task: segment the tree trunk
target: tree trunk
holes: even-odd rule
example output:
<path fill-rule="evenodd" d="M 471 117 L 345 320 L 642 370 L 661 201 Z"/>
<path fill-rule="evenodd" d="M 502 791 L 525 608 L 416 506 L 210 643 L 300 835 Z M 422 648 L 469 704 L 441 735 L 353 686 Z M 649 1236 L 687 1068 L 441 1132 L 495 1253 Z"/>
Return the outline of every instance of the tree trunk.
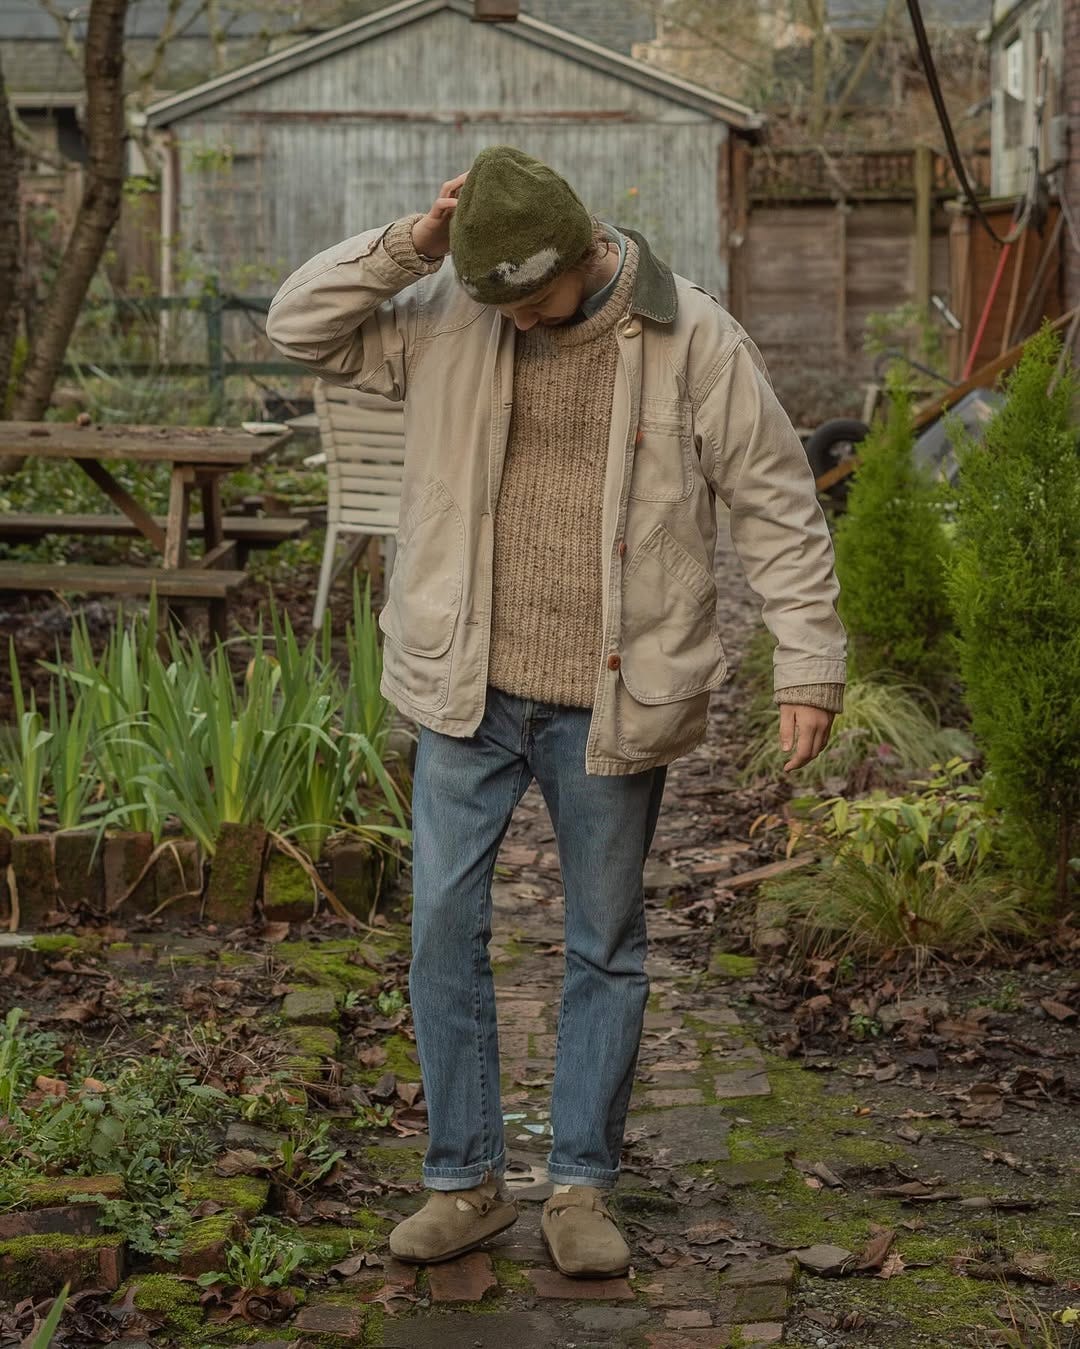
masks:
<path fill-rule="evenodd" d="M 16 419 L 39 420 L 47 409 L 77 318 L 121 209 L 124 174 L 125 130 L 124 101 L 124 35 L 127 0 L 91 0 L 84 54 L 84 74 L 87 103 L 86 130 L 88 157 L 85 187 L 73 229 L 49 295 L 40 316 L 12 413 Z M 20 460 L 0 458 L 0 476 L 17 470 Z"/>
<path fill-rule="evenodd" d="M 5 413 L 14 347 L 19 318 L 18 289 L 20 246 L 19 211 L 19 175 L 18 156 L 2 68 L 0 71 L 0 417 Z"/>

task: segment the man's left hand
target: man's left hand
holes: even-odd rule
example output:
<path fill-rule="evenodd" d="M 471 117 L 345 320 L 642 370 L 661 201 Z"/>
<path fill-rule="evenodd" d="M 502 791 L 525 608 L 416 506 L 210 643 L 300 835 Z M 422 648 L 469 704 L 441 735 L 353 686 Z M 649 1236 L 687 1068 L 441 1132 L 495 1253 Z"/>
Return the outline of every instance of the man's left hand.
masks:
<path fill-rule="evenodd" d="M 807 764 L 823 750 L 828 741 L 835 713 L 818 707 L 796 704 L 780 704 L 780 746 L 785 753 L 793 750 L 791 757 L 783 766 L 785 771 L 791 771 Z"/>

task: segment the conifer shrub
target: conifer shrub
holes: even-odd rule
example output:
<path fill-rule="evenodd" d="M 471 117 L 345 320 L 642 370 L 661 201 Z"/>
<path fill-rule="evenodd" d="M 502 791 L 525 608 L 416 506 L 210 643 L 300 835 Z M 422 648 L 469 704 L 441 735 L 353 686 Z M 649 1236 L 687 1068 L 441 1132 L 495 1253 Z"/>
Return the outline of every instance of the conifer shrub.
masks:
<path fill-rule="evenodd" d="M 936 693 L 946 689 L 954 672 L 947 639 L 952 623 L 945 586 L 944 560 L 948 545 L 937 488 L 928 474 L 913 458 L 914 431 L 910 396 L 902 384 L 891 383 L 888 418 L 875 424 L 859 451 L 860 465 L 849 493 L 846 512 L 837 525 L 835 539 L 837 573 L 841 589 L 838 609 L 848 631 L 850 674 L 855 678 L 914 684 Z"/>
<path fill-rule="evenodd" d="M 988 425 L 983 443 L 961 445 L 955 544 L 946 582 L 958 631 L 956 646 L 975 738 L 986 758 L 988 798 L 1003 811 L 1006 845 L 1013 863 L 1046 887 L 1053 883 L 1060 905 L 1067 900 L 1071 859 L 1077 850 L 1080 809 L 1080 452 L 1073 409 L 1078 383 L 1070 368 L 1052 390 L 1049 386 L 1060 354 L 1060 340 L 1046 328 L 1031 343 L 1008 384 L 1006 400 Z"/>

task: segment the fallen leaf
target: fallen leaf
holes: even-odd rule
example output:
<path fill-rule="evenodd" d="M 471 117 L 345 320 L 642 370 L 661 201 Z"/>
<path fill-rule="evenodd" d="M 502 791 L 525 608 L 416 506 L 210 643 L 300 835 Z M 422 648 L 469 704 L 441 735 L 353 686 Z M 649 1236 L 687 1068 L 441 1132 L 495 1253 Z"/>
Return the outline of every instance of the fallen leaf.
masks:
<path fill-rule="evenodd" d="M 101 1014 L 98 999 L 91 1001 L 77 1001 L 65 1003 L 60 1005 L 54 1015 L 54 1020 L 69 1021 L 81 1024 L 94 1020 Z"/>
<path fill-rule="evenodd" d="M 265 922 L 259 934 L 262 939 L 269 943 L 276 944 L 287 940 L 290 930 L 290 924 L 286 922 Z"/>
<path fill-rule="evenodd" d="M 1039 1001 L 1040 1007 L 1050 1016 L 1059 1022 L 1064 1022 L 1077 1017 L 1077 1011 L 1063 1003 L 1048 998 L 1044 998 Z"/>
<path fill-rule="evenodd" d="M 906 1202 L 933 1202 L 959 1199 L 960 1195 L 956 1192 L 946 1189 L 935 1189 L 922 1182 L 915 1181 L 893 1186 L 873 1187 L 867 1192 L 873 1196 L 887 1198 L 898 1198 Z"/>
<path fill-rule="evenodd" d="M 992 1150 L 988 1150 L 982 1153 L 983 1160 L 992 1163 L 1001 1163 L 1023 1174 L 1031 1174 L 1032 1168 L 1013 1153 L 1005 1152 L 996 1152 Z"/>
<path fill-rule="evenodd" d="M 901 1273 L 906 1266 L 901 1254 L 898 1250 L 893 1250 L 888 1254 L 880 1269 L 875 1276 L 882 1279 L 890 1279 Z"/>
<path fill-rule="evenodd" d="M 699 1224 L 687 1230 L 684 1237 L 690 1244 L 699 1245 L 710 1245 L 729 1237 L 737 1236 L 738 1230 L 736 1226 L 730 1222 L 723 1220 L 718 1220 L 710 1222 Z"/>
<path fill-rule="evenodd" d="M 67 1084 L 62 1080 L 42 1075 L 35 1077 L 35 1088 L 46 1096 L 66 1097 L 68 1089 Z"/>
<path fill-rule="evenodd" d="M 857 1262 L 855 1266 L 856 1272 L 875 1272 L 881 1269 L 895 1239 L 895 1230 L 890 1228 L 879 1228 L 870 1239 L 865 1247 L 856 1258 Z"/>
<path fill-rule="evenodd" d="M 216 1201 L 209 1199 L 205 1199 L 195 1206 L 191 1211 L 191 1217 L 198 1218 L 212 1216 L 217 1213 L 223 1211 L 224 1206 Z"/>
<path fill-rule="evenodd" d="M 364 1251 L 352 1254 L 329 1268 L 329 1272 L 340 1274 L 345 1277 L 352 1276 L 364 1267 L 373 1268 L 382 1268 L 383 1262 L 379 1257 L 369 1252 Z"/>

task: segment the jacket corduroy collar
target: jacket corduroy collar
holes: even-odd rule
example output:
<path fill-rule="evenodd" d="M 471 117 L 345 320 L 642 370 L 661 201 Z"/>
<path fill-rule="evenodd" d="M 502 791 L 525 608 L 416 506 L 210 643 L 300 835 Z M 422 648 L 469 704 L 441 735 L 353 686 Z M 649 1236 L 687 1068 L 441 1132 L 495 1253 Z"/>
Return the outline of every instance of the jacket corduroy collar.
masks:
<path fill-rule="evenodd" d="M 634 240 L 639 250 L 638 268 L 631 305 L 633 311 L 661 323 L 673 323 L 677 313 L 677 293 L 673 274 L 670 268 L 655 255 L 644 237 L 633 229 L 617 226 L 621 233 Z"/>

